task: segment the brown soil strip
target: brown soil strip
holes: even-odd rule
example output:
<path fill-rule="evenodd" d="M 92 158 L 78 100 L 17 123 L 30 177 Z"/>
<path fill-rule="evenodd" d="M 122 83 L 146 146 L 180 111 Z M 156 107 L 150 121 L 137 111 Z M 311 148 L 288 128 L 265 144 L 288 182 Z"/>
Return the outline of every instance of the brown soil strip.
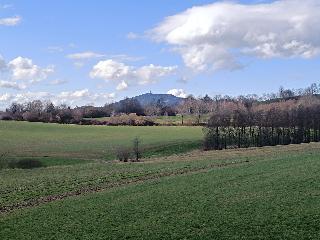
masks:
<path fill-rule="evenodd" d="M 131 184 L 143 183 L 145 181 L 158 179 L 164 177 L 183 175 L 202 172 L 206 172 L 214 168 L 221 168 L 231 166 L 236 166 L 250 162 L 247 160 L 245 161 L 236 161 L 228 163 L 214 164 L 196 168 L 184 169 L 179 169 L 172 172 L 153 173 L 135 178 L 131 179 L 126 179 L 116 182 L 112 182 L 104 184 L 106 185 L 79 189 L 75 191 L 71 191 L 55 195 L 51 195 L 43 197 L 37 199 L 33 199 L 12 205 L 9 205 L 0 207 L 0 214 L 8 213 L 15 210 L 20 209 L 38 206 L 39 205 L 52 202 L 61 200 L 69 197 L 82 195 L 90 193 L 94 193 L 99 192 L 118 187 L 125 186 Z"/>

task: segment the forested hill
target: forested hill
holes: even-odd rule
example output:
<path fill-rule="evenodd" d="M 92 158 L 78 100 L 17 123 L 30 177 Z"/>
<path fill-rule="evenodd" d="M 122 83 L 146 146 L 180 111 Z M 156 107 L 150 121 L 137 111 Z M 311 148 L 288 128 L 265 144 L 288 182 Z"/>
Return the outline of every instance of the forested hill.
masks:
<path fill-rule="evenodd" d="M 159 103 L 166 106 L 174 106 L 180 104 L 183 100 L 183 98 L 177 97 L 173 95 L 169 94 L 157 94 L 147 93 L 132 98 L 136 100 L 142 105 L 140 106 L 144 107 L 149 105 L 153 105 Z"/>

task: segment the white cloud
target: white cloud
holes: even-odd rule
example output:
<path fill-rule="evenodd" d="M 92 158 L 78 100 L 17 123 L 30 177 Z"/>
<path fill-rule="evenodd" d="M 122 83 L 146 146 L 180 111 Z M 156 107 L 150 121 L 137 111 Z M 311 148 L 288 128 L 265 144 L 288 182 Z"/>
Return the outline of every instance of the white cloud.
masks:
<path fill-rule="evenodd" d="M 104 57 L 106 55 L 98 53 L 97 53 L 90 51 L 85 51 L 87 52 L 83 52 L 75 53 L 67 55 L 67 58 L 75 60 L 88 60 L 88 59 Z"/>
<path fill-rule="evenodd" d="M 181 89 L 172 89 L 168 91 L 167 94 L 169 94 L 173 95 L 177 97 L 186 98 L 187 96 L 187 92 L 186 94 L 185 90 Z"/>
<path fill-rule="evenodd" d="M 3 94 L 0 94 L 0 107 L 2 102 L 6 102 L 10 100 L 12 98 L 11 94 L 7 93 Z"/>
<path fill-rule="evenodd" d="M 115 93 L 97 93 L 91 92 L 87 89 L 83 89 L 81 90 L 69 91 L 65 91 L 55 95 L 55 100 L 51 100 L 56 104 L 58 104 L 65 103 L 72 106 L 77 106 L 89 104 L 90 105 L 96 105 L 100 106 L 105 104 L 105 103 L 113 101 L 115 97 Z"/>
<path fill-rule="evenodd" d="M 126 35 L 127 39 L 133 40 L 136 39 L 140 38 L 139 37 L 139 35 L 135 33 L 131 32 L 130 32 Z"/>
<path fill-rule="evenodd" d="M 185 84 L 189 82 L 188 81 L 191 79 L 189 77 L 185 76 L 181 76 L 177 81 L 177 82 Z"/>
<path fill-rule="evenodd" d="M 50 46 L 46 49 L 51 53 L 55 53 L 62 52 L 64 51 L 64 48 L 61 46 Z"/>
<path fill-rule="evenodd" d="M 0 108 L 4 108 L 9 106 L 12 102 L 23 103 L 35 100 L 40 100 L 44 101 L 48 100 L 52 101 L 55 105 L 64 104 L 69 105 L 73 107 L 88 104 L 92 105 L 101 106 L 109 102 L 113 101 L 115 97 L 115 93 L 95 93 L 91 92 L 87 89 L 81 89 L 83 90 L 70 91 L 66 91 L 56 94 L 51 93 L 47 92 L 25 92 L 16 94 L 12 94 L 8 93 L 0 94 Z"/>
<path fill-rule="evenodd" d="M 117 85 L 116 90 L 120 91 L 125 90 L 128 88 L 128 84 L 124 81 L 122 81 Z"/>
<path fill-rule="evenodd" d="M 149 65 L 140 67 L 135 70 L 134 73 L 139 80 L 139 84 L 146 84 L 154 82 L 156 82 L 159 78 L 164 77 L 168 75 L 173 73 L 177 68 L 177 66 L 167 66 L 169 67 L 158 66 L 151 64 Z"/>
<path fill-rule="evenodd" d="M 126 88 L 131 84 L 141 84 L 139 85 L 151 83 L 158 81 L 161 78 L 173 74 L 176 70 L 178 66 L 167 66 L 169 67 L 157 66 L 152 64 L 140 67 L 129 66 L 123 63 L 111 59 L 107 59 L 109 60 L 100 61 L 93 67 L 90 73 L 90 78 L 95 78 L 102 79 L 106 81 L 111 81 L 120 82 L 116 90 L 122 90 Z"/>
<path fill-rule="evenodd" d="M 0 55 L 0 72 L 6 69 L 7 67 L 7 65 L 4 58 Z"/>
<path fill-rule="evenodd" d="M 128 56 L 130 55 L 122 54 L 115 54 L 113 55 L 105 55 L 109 58 L 117 61 L 132 62 L 136 62 L 144 59 L 144 57 Z"/>
<path fill-rule="evenodd" d="M 81 67 L 85 66 L 85 62 L 83 62 L 77 61 L 72 64 L 77 68 L 83 68 Z"/>
<path fill-rule="evenodd" d="M 90 73 L 90 77 L 93 78 L 98 78 L 106 80 L 120 80 L 126 78 L 131 75 L 133 68 L 122 63 L 110 59 L 108 60 L 100 61 L 95 65 Z"/>
<path fill-rule="evenodd" d="M 21 17 L 19 16 L 13 16 L 15 17 L 1 18 L 0 19 L 0 25 L 7 26 L 14 26 L 20 23 L 21 21 Z"/>
<path fill-rule="evenodd" d="M 281 0 L 270 3 L 263 3 L 247 5 L 233 2 L 219 2 L 208 5 L 200 6 L 191 8 L 181 13 L 168 17 L 155 28 L 149 32 L 150 36 L 156 41 L 165 42 L 173 46 L 175 50 L 181 55 L 186 65 L 190 68 L 196 71 L 227 69 L 233 70 L 241 67 L 240 59 L 242 55 L 263 58 L 272 58 L 276 57 L 287 58 L 295 57 L 308 58 L 314 57 L 320 55 L 320 5 L 318 0 Z"/>
<path fill-rule="evenodd" d="M 15 80 L 19 80 L 28 81 L 31 83 L 37 82 L 46 79 L 49 75 L 50 74 L 54 72 L 54 70 L 52 66 L 46 67 L 47 68 L 42 68 L 37 65 L 33 64 L 33 62 L 31 59 L 22 57 L 17 57 L 8 63 L 8 67 L 9 69 L 12 73 L 12 78 Z"/>
<path fill-rule="evenodd" d="M 61 92 L 58 96 L 58 98 L 63 99 L 74 99 L 88 97 L 89 95 L 89 90 L 87 89 L 82 89 L 84 90 L 80 90 L 68 92 L 69 91 Z"/>
<path fill-rule="evenodd" d="M 0 80 L 0 88 L 9 88 L 18 90 L 22 90 L 27 88 L 28 87 L 24 84 L 20 84 L 16 82 L 8 81 Z"/>
<path fill-rule="evenodd" d="M 51 80 L 50 85 L 54 85 L 54 86 L 58 85 L 62 85 L 68 82 L 67 80 L 61 79 L 56 79 L 52 81 Z"/>
<path fill-rule="evenodd" d="M 82 52 L 70 54 L 66 56 L 68 58 L 74 60 L 74 63 L 73 63 L 75 67 L 80 68 L 84 66 L 87 62 L 89 60 L 97 58 L 107 58 L 112 59 L 116 61 L 125 62 L 134 62 L 139 61 L 143 59 L 143 57 L 139 57 L 131 56 L 124 54 L 106 54 L 98 53 L 90 51 L 85 51 L 87 52 Z"/>
<path fill-rule="evenodd" d="M 53 97 L 53 95 L 52 94 L 48 92 L 43 92 L 43 91 L 41 92 L 25 92 L 16 94 L 12 94 L 11 96 L 11 100 L 12 102 L 23 103 L 35 100 L 47 100 Z"/>
<path fill-rule="evenodd" d="M 74 61 L 73 64 L 76 68 L 81 68 L 86 65 L 89 61 L 90 60 L 98 58 L 112 59 L 117 62 L 134 62 L 139 61 L 143 59 L 143 57 L 137 57 L 131 56 L 124 54 L 106 54 L 98 53 L 90 51 L 86 51 L 84 52 L 80 52 L 67 55 L 65 56 L 68 58 Z"/>

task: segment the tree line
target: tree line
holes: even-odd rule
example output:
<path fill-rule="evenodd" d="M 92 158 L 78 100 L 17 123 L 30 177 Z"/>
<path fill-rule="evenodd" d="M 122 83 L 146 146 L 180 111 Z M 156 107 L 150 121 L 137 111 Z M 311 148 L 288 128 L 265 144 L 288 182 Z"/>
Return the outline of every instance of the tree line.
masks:
<path fill-rule="evenodd" d="M 110 123 L 111 125 L 118 125 L 142 124 L 153 125 L 152 118 L 148 118 L 147 121 L 141 121 L 141 118 L 134 117 L 133 114 L 140 116 L 174 116 L 179 115 L 181 120 L 181 125 L 202 125 L 207 124 L 207 120 L 210 115 L 216 116 L 216 114 L 229 115 L 229 125 L 232 126 L 236 123 L 236 119 L 244 118 L 248 124 L 253 126 L 252 121 L 257 122 L 259 114 L 257 113 L 254 119 L 245 117 L 240 114 L 236 114 L 234 110 L 249 112 L 256 111 L 257 107 L 264 108 L 284 102 L 296 102 L 303 98 L 314 96 L 318 96 L 320 92 L 320 86 L 315 83 L 304 89 L 286 89 L 281 86 L 277 93 L 264 94 L 261 96 L 254 94 L 243 96 L 234 97 L 217 95 L 212 97 L 208 95 L 197 97 L 190 95 L 181 101 L 181 103 L 175 106 L 167 106 L 165 100 L 160 99 L 154 103 L 142 106 L 136 98 L 126 98 L 118 102 L 104 105 L 100 107 L 88 106 L 75 107 L 73 108 L 64 104 L 60 105 L 55 105 L 49 101 L 43 101 L 37 100 L 28 102 L 23 104 L 19 103 L 13 103 L 7 108 L 5 112 L 0 113 L 0 119 L 7 120 L 18 120 L 61 123 L 90 124 L 101 124 L 101 122 L 95 121 L 94 118 L 108 117 L 112 116 L 114 117 Z M 195 119 L 192 123 L 186 121 L 184 117 L 191 114 Z M 273 112 L 267 113 L 261 110 L 264 116 L 269 116 Z M 272 111 L 278 111 L 278 107 L 277 109 Z M 224 128 L 224 125 L 219 126 Z M 106 125 L 110 124 L 105 122 Z"/>
<path fill-rule="evenodd" d="M 288 99 L 284 98 L 269 102 L 259 102 L 246 98 L 236 101 L 222 101 L 212 113 L 205 130 L 205 135 L 204 146 L 205 150 L 214 149 L 241 148 L 294 144 L 316 142 L 320 141 L 320 101 L 319 96 L 311 94 L 303 96 L 296 99 Z"/>

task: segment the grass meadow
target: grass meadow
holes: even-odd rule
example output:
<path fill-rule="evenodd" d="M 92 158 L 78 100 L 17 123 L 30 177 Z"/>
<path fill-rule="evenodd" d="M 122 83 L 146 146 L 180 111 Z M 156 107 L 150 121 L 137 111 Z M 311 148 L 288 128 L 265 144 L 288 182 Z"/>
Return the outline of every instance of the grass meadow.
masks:
<path fill-rule="evenodd" d="M 140 137 L 145 157 L 168 155 L 192 150 L 200 147 L 202 136 L 202 127 L 171 127 L 161 126 L 157 127 L 107 126 L 92 126 L 64 125 L 54 124 L 5 121 L 0 121 L 0 152 L 5 153 L 11 157 L 33 157 L 43 159 L 49 157 L 52 159 L 56 158 L 59 159 L 63 158 L 74 159 L 88 159 L 113 160 L 115 157 L 115 148 L 119 146 L 124 146 L 131 147 L 132 141 L 135 137 Z"/>
<path fill-rule="evenodd" d="M 320 209 L 320 143 L 203 152 L 199 150 L 186 151 L 174 149 L 180 141 L 198 142 L 202 137 L 201 128 L 167 127 L 95 127 L 64 125 L 4 122 L 0 122 L 1 140 L 1 150 L 14 150 L 11 157 L 30 156 L 42 159 L 46 166 L 34 169 L 0 169 L 0 239 L 192 239 L 319 239 Z M 156 154 L 138 163 L 124 163 L 116 161 L 104 161 L 110 158 L 105 152 L 115 139 L 117 144 L 130 144 L 130 140 L 125 137 L 126 131 L 130 139 L 139 133 L 146 146 L 160 143 L 170 149 L 166 154 Z"/>

